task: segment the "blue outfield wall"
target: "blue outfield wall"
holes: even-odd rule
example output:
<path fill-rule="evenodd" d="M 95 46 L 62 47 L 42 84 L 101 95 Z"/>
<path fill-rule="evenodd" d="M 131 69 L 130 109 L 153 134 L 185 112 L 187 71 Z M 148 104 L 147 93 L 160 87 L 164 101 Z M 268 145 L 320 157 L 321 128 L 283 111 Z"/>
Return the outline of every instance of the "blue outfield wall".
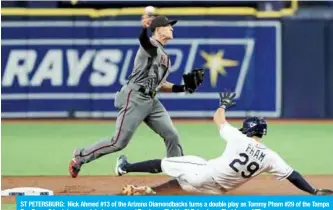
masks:
<path fill-rule="evenodd" d="M 333 20 L 283 20 L 283 93 L 282 101 L 283 99 L 283 106 L 282 116 L 293 118 L 333 118 L 333 59 Z"/>
<path fill-rule="evenodd" d="M 326 91 L 327 103 L 326 101 L 327 107 L 326 105 L 327 114 L 329 117 L 333 117 L 333 21 L 330 21 L 330 24 L 328 24 L 328 31 L 326 34 L 327 45 L 326 50 L 326 62 L 325 62 L 327 65 L 326 69 L 327 75 L 326 79 L 327 89 L 329 91 Z"/>
<path fill-rule="evenodd" d="M 194 95 L 161 93 L 157 95 L 173 117 L 210 117 L 217 106 L 218 92 L 228 89 L 237 92 L 237 105 L 228 112 L 229 117 L 241 117 L 257 114 L 265 117 L 316 118 L 333 117 L 333 21 L 271 20 L 255 20 L 251 18 L 239 20 L 226 20 L 220 17 L 201 18 L 187 17 L 175 25 L 175 38 L 166 46 L 172 63 L 169 82 L 182 83 L 182 74 L 196 67 L 205 67 L 206 75 L 204 83 Z M 138 45 L 137 37 L 140 30 L 140 21 L 133 21 L 133 16 L 127 19 L 123 17 L 118 19 L 98 21 L 81 20 L 41 21 L 6 21 L 2 23 L 2 56 L 1 60 L 2 86 L 2 118 L 31 117 L 65 117 L 70 114 L 79 117 L 115 117 L 117 113 L 113 105 L 115 93 L 124 84 L 131 71 Z"/>

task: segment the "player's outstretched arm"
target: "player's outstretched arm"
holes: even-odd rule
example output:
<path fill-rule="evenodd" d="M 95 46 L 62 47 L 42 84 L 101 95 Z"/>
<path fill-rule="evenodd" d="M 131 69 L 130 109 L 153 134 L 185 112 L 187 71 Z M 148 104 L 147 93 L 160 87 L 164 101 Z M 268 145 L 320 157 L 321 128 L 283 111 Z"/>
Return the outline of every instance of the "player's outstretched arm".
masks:
<path fill-rule="evenodd" d="M 220 129 L 221 125 L 225 123 L 226 121 L 225 114 L 225 110 L 221 107 L 219 107 L 216 111 L 213 118 L 216 125 L 218 129 Z"/>
<path fill-rule="evenodd" d="M 299 189 L 306 192 L 310 194 L 315 194 L 315 190 L 303 177 L 300 173 L 294 170 L 287 178 L 291 183 Z"/>
<path fill-rule="evenodd" d="M 303 177 L 300 173 L 294 170 L 287 178 L 291 183 L 299 189 L 313 195 L 332 195 L 333 193 L 333 191 L 328 189 L 316 189 L 311 186 Z"/>
<path fill-rule="evenodd" d="M 303 177 L 300 173 L 295 170 L 288 164 L 275 152 L 271 151 L 270 157 L 272 158 L 267 162 L 270 164 L 267 172 L 270 173 L 275 176 L 278 180 L 282 180 L 286 179 L 291 182 L 294 186 L 303 191 L 313 195 L 320 195 L 329 194 L 333 194 L 333 191 L 324 189 L 317 189 L 312 187 Z"/>

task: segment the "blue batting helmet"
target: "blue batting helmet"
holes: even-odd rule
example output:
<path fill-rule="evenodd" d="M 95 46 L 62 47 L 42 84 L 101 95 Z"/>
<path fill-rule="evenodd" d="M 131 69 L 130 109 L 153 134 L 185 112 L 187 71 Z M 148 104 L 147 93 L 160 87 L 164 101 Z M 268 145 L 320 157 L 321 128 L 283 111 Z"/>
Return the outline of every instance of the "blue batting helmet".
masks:
<path fill-rule="evenodd" d="M 265 120 L 261 117 L 248 117 L 250 118 L 246 118 L 243 122 L 243 126 L 240 130 L 242 133 L 247 135 L 248 137 L 257 136 L 261 138 L 262 136 L 267 134 L 267 124 Z"/>

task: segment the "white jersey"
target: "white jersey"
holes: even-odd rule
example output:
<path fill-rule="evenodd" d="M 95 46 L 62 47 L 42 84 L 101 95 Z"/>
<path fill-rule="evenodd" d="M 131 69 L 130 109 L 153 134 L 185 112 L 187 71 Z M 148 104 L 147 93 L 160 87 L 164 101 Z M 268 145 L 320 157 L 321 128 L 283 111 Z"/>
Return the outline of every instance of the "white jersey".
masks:
<path fill-rule="evenodd" d="M 222 155 L 219 157 L 208 161 L 198 156 L 184 156 L 163 158 L 161 164 L 162 171 L 168 175 L 176 178 L 183 190 L 191 192 L 197 192 L 213 194 L 219 194 L 224 193 L 239 186 L 260 174 L 266 172 L 270 173 L 277 177 L 277 179 L 282 180 L 290 175 L 294 170 L 276 153 L 271 150 L 261 143 L 243 134 L 236 128 L 232 126 L 228 123 L 224 123 L 220 128 L 220 135 L 226 142 L 226 147 Z"/>
<path fill-rule="evenodd" d="M 220 135 L 226 142 L 226 149 L 220 157 L 207 161 L 207 166 L 214 180 L 222 187 L 227 190 L 233 189 L 246 182 L 252 178 L 264 172 L 270 173 L 275 176 L 278 180 L 282 180 L 289 176 L 294 170 L 276 153 L 261 143 L 243 134 L 236 128 L 232 126 L 228 123 L 224 123 L 220 128 Z"/>

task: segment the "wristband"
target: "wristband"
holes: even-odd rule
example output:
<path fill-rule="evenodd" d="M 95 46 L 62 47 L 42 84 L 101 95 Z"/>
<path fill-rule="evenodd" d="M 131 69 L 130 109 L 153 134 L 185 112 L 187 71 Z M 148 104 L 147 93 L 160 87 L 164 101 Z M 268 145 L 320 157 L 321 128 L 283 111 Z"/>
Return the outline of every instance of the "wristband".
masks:
<path fill-rule="evenodd" d="M 224 105 L 222 105 L 221 108 L 225 110 L 226 110 L 226 106 Z"/>
<path fill-rule="evenodd" d="M 185 86 L 183 85 L 173 85 L 172 88 L 172 92 L 178 93 L 181 92 L 185 92 Z"/>
<path fill-rule="evenodd" d="M 225 110 L 226 110 L 226 106 L 225 105 L 222 105 L 218 107 L 221 108 Z"/>

